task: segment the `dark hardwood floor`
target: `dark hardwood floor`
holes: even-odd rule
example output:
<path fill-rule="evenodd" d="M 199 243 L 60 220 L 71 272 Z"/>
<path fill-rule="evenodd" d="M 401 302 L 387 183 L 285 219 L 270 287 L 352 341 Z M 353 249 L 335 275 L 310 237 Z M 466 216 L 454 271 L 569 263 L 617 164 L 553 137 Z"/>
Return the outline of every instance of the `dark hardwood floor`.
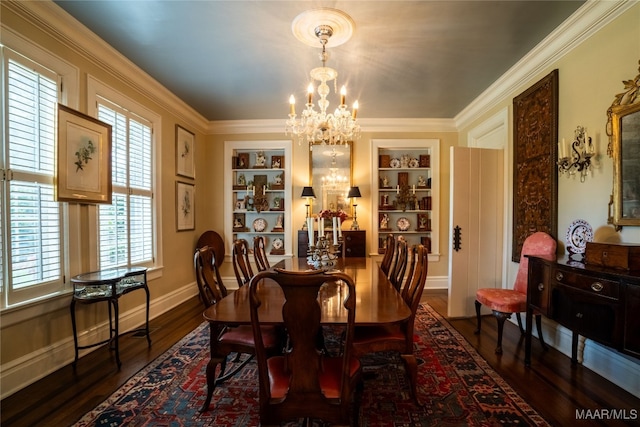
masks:
<path fill-rule="evenodd" d="M 99 404 L 128 379 L 202 322 L 202 306 L 196 297 L 151 321 L 152 348 L 148 348 L 145 338 L 124 335 L 120 340 L 122 368 L 118 371 L 112 352 L 102 347 L 81 358 L 75 371 L 70 364 L 0 402 L 1 417 L 0 423 L 3 427 L 20 426 L 68 426 Z M 532 368 L 524 368 L 524 343 L 516 326 L 506 321 L 503 342 L 504 354 L 498 357 L 494 352 L 497 333 L 496 322 L 491 318 L 486 318 L 481 335 L 475 335 L 475 319 L 457 319 L 449 321 L 512 387 L 553 426 L 606 426 L 638 424 L 638 420 L 617 421 L 605 420 L 576 421 L 576 409 L 600 410 L 601 409 L 635 411 L 640 416 L 640 400 L 582 366 L 572 366 L 568 357 L 553 349 L 543 352 L 537 340 L 533 341 Z M 427 292 L 423 298 L 439 313 L 446 313 L 446 292 Z"/>

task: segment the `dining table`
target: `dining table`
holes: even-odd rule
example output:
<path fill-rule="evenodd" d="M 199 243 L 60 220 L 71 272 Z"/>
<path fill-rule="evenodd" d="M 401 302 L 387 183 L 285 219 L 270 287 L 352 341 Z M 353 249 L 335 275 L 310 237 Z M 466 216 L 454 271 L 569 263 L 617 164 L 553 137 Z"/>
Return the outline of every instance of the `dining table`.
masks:
<path fill-rule="evenodd" d="M 361 258 L 339 258 L 332 270 L 326 272 L 340 271 L 354 278 L 356 293 L 356 304 L 355 325 L 360 326 L 371 326 L 401 323 L 411 316 L 411 310 L 380 268 L 379 263 L 370 257 Z M 204 311 L 203 316 L 210 326 L 210 359 L 207 369 L 208 396 L 202 410 L 207 410 L 211 398 L 211 394 L 216 385 L 215 367 L 224 361 L 228 355 L 219 353 L 216 348 L 217 337 L 228 326 L 251 325 L 249 296 L 249 286 L 245 285 L 232 292 Z M 347 321 L 347 311 L 342 304 L 346 295 L 346 285 L 339 281 L 335 282 L 328 281 L 320 290 L 319 295 L 321 310 L 321 324 L 326 325 L 344 325 Z M 265 279 L 258 287 L 258 295 L 262 303 L 258 309 L 261 324 L 270 325 L 283 324 L 282 307 L 284 303 L 284 295 L 278 284 L 271 280 Z M 292 271 L 306 271 L 314 268 L 307 264 L 307 259 L 293 257 L 284 259 L 271 267 Z"/>
<path fill-rule="evenodd" d="M 364 258 L 339 258 L 333 271 L 340 271 L 352 277 L 356 286 L 356 325 L 369 326 L 399 323 L 411 317 L 411 311 L 374 259 L 366 257 Z M 203 316 L 210 324 L 237 325 L 247 325 L 251 323 L 248 295 L 248 286 L 242 286 L 205 310 Z M 338 282 L 325 285 L 320 291 L 322 325 L 346 324 L 347 313 L 342 304 L 346 286 Z M 282 306 L 284 302 L 284 296 L 281 289 L 275 282 L 266 280 L 258 287 L 258 295 L 263 304 L 259 307 L 260 322 L 266 324 L 282 324 Z M 303 271 L 311 269 L 306 258 L 285 258 L 272 267 L 292 271 Z"/>

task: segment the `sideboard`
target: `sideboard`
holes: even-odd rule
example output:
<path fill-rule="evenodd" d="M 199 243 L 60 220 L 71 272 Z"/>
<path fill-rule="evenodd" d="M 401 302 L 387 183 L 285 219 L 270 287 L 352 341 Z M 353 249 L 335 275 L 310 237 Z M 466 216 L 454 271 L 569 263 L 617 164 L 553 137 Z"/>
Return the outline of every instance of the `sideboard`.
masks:
<path fill-rule="evenodd" d="M 580 260 L 574 260 L 568 257 L 553 259 L 534 256 L 529 256 L 525 346 L 525 365 L 530 366 L 531 350 L 532 316 L 538 312 L 572 331 L 572 363 L 577 363 L 577 343 L 580 335 L 631 356 L 640 358 L 640 271 L 631 271 L 600 267 L 584 263 Z"/>

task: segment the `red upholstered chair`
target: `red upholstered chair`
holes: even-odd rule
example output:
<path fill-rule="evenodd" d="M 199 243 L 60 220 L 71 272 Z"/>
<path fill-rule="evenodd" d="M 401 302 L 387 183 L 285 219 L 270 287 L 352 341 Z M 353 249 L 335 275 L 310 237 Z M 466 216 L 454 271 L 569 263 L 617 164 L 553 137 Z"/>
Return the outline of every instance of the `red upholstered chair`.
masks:
<path fill-rule="evenodd" d="M 200 412 L 208 410 L 215 387 L 234 375 L 241 369 L 253 358 L 254 350 L 254 341 L 253 330 L 250 325 L 219 325 L 215 327 L 210 324 L 210 340 L 212 352 L 212 357 L 206 369 L 207 383 L 207 397 Z M 195 274 L 201 300 L 206 308 L 215 304 L 221 299 L 227 296 L 228 292 L 221 279 L 219 272 L 214 248 L 206 245 L 195 250 L 194 260 Z M 261 328 L 262 340 L 267 352 L 272 353 L 278 352 L 280 347 L 278 330 L 273 326 L 265 326 Z M 237 366 L 230 372 L 226 372 L 227 358 L 232 353 L 236 353 L 236 360 Z M 240 354 L 246 354 L 244 361 L 240 361 Z M 216 377 L 216 372 L 218 363 L 220 367 L 219 373 Z"/>
<path fill-rule="evenodd" d="M 399 237 L 395 245 L 395 253 L 394 255 L 391 269 L 388 275 L 389 280 L 397 291 L 400 292 L 400 291 L 406 270 L 408 258 L 409 247 L 407 241 Z"/>
<path fill-rule="evenodd" d="M 513 289 L 487 288 L 477 289 L 475 303 L 477 322 L 476 334 L 480 334 L 481 324 L 481 306 L 484 305 L 491 309 L 498 322 L 498 340 L 495 353 L 502 354 L 502 338 L 504 323 L 506 319 L 511 317 L 511 313 L 515 313 L 521 333 L 524 334 L 522 322 L 520 313 L 526 311 L 526 304 L 528 280 L 528 258 L 524 255 L 554 256 L 556 252 L 557 241 L 545 232 L 535 232 L 525 239 L 521 252 L 520 264 Z M 541 314 L 535 314 L 536 324 L 539 338 L 543 348 L 547 348 L 543 338 L 541 326 Z"/>
<path fill-rule="evenodd" d="M 254 274 L 250 263 L 249 254 L 250 252 L 248 242 L 244 239 L 238 239 L 233 243 L 232 252 L 232 263 L 239 288 L 247 283 L 248 283 L 251 278 Z"/>
<path fill-rule="evenodd" d="M 270 268 L 270 264 L 267 257 L 264 238 L 263 236 L 255 236 L 253 241 L 254 245 L 253 252 L 254 250 L 254 258 L 258 271 L 262 271 L 266 270 Z"/>
<path fill-rule="evenodd" d="M 390 272 L 395 250 L 395 244 L 396 242 L 393 234 L 388 234 L 386 239 L 386 243 L 384 255 L 381 262 L 380 267 L 384 274 L 388 276 Z"/>
<path fill-rule="evenodd" d="M 422 245 L 416 245 L 410 251 L 412 255 L 409 264 L 409 272 L 405 286 L 402 290 L 401 294 L 406 304 L 411 310 L 411 317 L 399 324 L 379 326 L 356 326 L 353 342 L 353 356 L 361 357 L 370 353 L 392 351 L 400 353 L 406 367 L 410 382 L 411 390 L 414 399 L 418 402 L 417 393 L 417 361 L 414 354 L 414 327 L 415 317 L 427 278 L 428 268 L 428 249 Z"/>
<path fill-rule="evenodd" d="M 351 354 L 355 317 L 355 283 L 351 277 L 343 273 L 329 274 L 317 271 L 294 272 L 277 269 L 260 272 L 250 280 L 250 310 L 256 348 L 256 359 L 258 363 L 260 425 L 281 425 L 281 422 L 299 419 L 320 419 L 327 423 L 345 425 L 357 425 L 357 404 L 351 405 L 352 397 L 361 378 L 360 361 Z M 344 333 L 345 340 L 349 344 L 341 355 L 331 356 L 318 349 L 317 338 L 321 330 L 322 311 L 319 300 L 319 293 L 323 284 L 342 281 L 346 289 L 344 303 L 348 318 Z M 268 357 L 262 345 L 259 310 L 261 303 L 258 288 L 263 280 L 273 280 L 282 288 L 285 300 L 282 310 L 284 326 L 288 334 L 288 343 L 283 355 Z M 349 418 L 353 409 L 353 424 Z"/>

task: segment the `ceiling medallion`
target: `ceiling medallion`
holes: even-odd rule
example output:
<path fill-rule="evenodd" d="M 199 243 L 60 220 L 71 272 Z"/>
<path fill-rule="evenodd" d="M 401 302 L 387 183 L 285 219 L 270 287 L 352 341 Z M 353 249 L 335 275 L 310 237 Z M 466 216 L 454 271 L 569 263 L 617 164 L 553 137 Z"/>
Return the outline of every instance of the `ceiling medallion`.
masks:
<path fill-rule="evenodd" d="M 315 46 L 319 43 L 322 49 L 320 56 L 322 67 L 313 68 L 310 72 L 312 80 L 307 89 L 307 105 L 298 119 L 296 114 L 294 94 L 290 98 L 290 111 L 286 123 L 285 134 L 297 139 L 299 144 L 304 140 L 309 144 L 310 150 L 314 142 L 320 142 L 324 144 L 342 144 L 360 138 L 360 127 L 357 121 L 358 100 L 354 102 L 352 112 L 347 109 L 346 102 L 346 87 L 342 86 L 340 93 L 340 103 L 333 113 L 327 113 L 329 102 L 326 97 L 331 92 L 327 82 L 333 81 L 334 90 L 337 94 L 337 79 L 338 73 L 335 69 L 325 66 L 329 56 L 326 50 L 328 45 L 335 46 L 341 45 L 350 39 L 353 33 L 354 24 L 352 19 L 345 13 L 336 9 L 323 8 L 306 11 L 298 15 L 292 23 L 292 32 L 299 40 L 308 45 Z M 314 80 L 319 82 L 317 91 L 320 98 L 317 103 L 320 110 L 315 109 L 313 102 L 314 92 Z"/>

